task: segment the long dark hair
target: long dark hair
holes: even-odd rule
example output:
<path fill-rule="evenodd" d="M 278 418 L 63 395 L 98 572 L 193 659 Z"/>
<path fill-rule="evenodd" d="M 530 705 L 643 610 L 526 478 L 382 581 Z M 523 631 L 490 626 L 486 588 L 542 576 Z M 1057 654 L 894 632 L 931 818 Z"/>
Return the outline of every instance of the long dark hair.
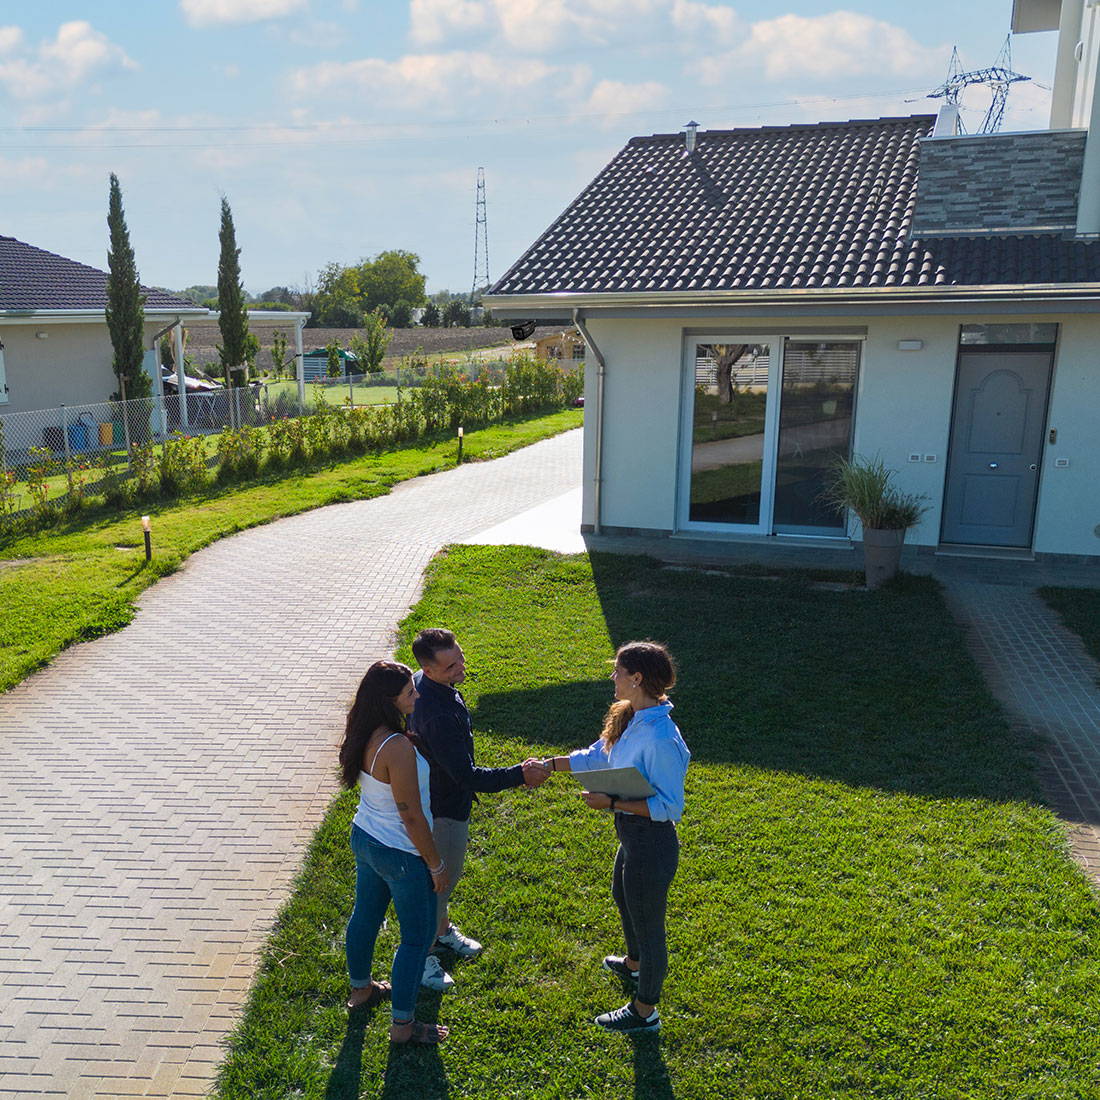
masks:
<path fill-rule="evenodd" d="M 403 664 L 385 660 L 375 662 L 367 669 L 348 714 L 343 742 L 339 752 L 340 778 L 343 785 L 348 788 L 354 787 L 363 768 L 365 748 L 375 730 L 382 726 L 397 732 L 405 731 L 405 718 L 395 704 L 396 697 L 401 694 L 412 677 L 412 670 Z"/>
<path fill-rule="evenodd" d="M 676 684 L 676 669 L 670 654 L 664 645 L 650 641 L 635 641 L 626 643 L 617 650 L 615 662 L 631 674 L 641 675 L 641 688 L 650 696 L 661 702 L 666 701 L 668 691 Z M 606 713 L 601 734 L 604 752 L 610 754 L 611 749 L 633 717 L 635 712 L 631 703 L 626 700 L 615 700 Z"/>

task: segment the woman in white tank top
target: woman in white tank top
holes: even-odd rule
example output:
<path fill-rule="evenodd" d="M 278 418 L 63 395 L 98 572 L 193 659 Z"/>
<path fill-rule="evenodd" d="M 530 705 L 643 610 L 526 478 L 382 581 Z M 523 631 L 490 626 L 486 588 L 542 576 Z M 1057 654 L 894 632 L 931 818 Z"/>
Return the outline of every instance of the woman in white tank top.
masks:
<path fill-rule="evenodd" d="M 389 1040 L 394 1043 L 438 1044 L 447 1036 L 446 1026 L 420 1023 L 413 1018 L 424 963 L 435 936 L 436 894 L 447 890 L 449 873 L 433 842 L 428 782 L 429 766 L 403 732 L 417 696 L 410 668 L 391 661 L 377 661 L 368 668 L 349 713 L 340 754 L 341 781 L 349 789 L 359 784 L 360 800 L 351 831 L 351 844 L 356 863 L 356 897 L 345 940 L 351 992 L 348 1009 L 374 1005 L 390 996 L 392 1021 Z M 402 932 L 389 983 L 372 980 L 371 971 L 377 934 L 391 900 Z"/>

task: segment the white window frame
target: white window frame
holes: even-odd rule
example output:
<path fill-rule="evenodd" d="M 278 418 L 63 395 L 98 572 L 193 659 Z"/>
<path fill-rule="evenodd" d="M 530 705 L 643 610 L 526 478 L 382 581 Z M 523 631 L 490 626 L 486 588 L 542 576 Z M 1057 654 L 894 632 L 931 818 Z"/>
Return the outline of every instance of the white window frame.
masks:
<path fill-rule="evenodd" d="M 8 389 L 6 382 L 6 375 L 4 359 L 4 346 L 2 338 L 0 338 L 0 404 L 5 404 L 9 402 Z"/>
<path fill-rule="evenodd" d="M 776 470 L 778 462 L 778 440 L 783 359 L 786 341 L 803 342 L 858 342 L 861 346 L 853 409 L 852 447 L 854 454 L 858 432 L 858 409 L 866 372 L 867 334 L 846 334 L 793 331 L 767 333 L 729 330 L 722 332 L 683 334 L 680 433 L 680 471 L 677 480 L 677 495 L 675 517 L 676 531 L 687 534 L 765 535 L 780 538 L 846 538 L 851 528 L 850 516 L 844 534 L 802 535 L 774 532 L 774 499 Z M 696 344 L 736 343 L 767 344 L 769 348 L 768 396 L 765 414 L 764 449 L 762 462 L 759 522 L 755 525 L 690 521 L 690 501 Z"/>

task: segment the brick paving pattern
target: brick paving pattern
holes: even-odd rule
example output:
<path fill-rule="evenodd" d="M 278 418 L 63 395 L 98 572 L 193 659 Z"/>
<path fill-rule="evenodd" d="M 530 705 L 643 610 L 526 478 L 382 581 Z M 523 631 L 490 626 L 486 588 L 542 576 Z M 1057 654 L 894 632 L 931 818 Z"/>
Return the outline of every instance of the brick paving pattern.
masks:
<path fill-rule="evenodd" d="M 366 663 L 392 653 L 394 628 L 419 595 L 422 571 L 436 550 L 558 497 L 580 483 L 580 431 L 574 431 L 500 459 L 405 482 L 384 498 L 329 507 L 227 538 L 193 556 L 182 570 L 143 595 L 135 622 L 117 634 L 69 650 L 0 701 L 0 1097 L 205 1096 L 221 1058 L 221 1043 L 244 1000 L 260 946 L 287 892 L 308 839 L 336 788 L 334 762 L 345 708 Z"/>
<path fill-rule="evenodd" d="M 972 651 L 992 691 L 1013 720 L 1040 737 L 1039 775 L 1048 801 L 1054 810 L 1069 824 L 1071 853 L 1096 885 L 1100 886 L 1100 667 L 1075 634 L 1064 627 L 1059 617 L 1037 594 L 1027 588 L 951 578 L 945 588 L 955 617 L 965 626 Z"/>

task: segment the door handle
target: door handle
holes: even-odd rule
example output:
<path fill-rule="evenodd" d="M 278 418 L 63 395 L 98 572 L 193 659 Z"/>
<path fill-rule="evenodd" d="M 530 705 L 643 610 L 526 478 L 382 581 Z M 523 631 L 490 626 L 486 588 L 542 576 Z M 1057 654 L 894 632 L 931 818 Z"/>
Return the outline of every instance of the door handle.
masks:
<path fill-rule="evenodd" d="M 996 462 L 990 462 L 987 466 L 991 469 L 997 469 L 1000 465 Z"/>
<path fill-rule="evenodd" d="M 1038 467 L 1036 463 L 1033 463 L 1028 466 L 1029 471 L 1036 471 Z"/>

